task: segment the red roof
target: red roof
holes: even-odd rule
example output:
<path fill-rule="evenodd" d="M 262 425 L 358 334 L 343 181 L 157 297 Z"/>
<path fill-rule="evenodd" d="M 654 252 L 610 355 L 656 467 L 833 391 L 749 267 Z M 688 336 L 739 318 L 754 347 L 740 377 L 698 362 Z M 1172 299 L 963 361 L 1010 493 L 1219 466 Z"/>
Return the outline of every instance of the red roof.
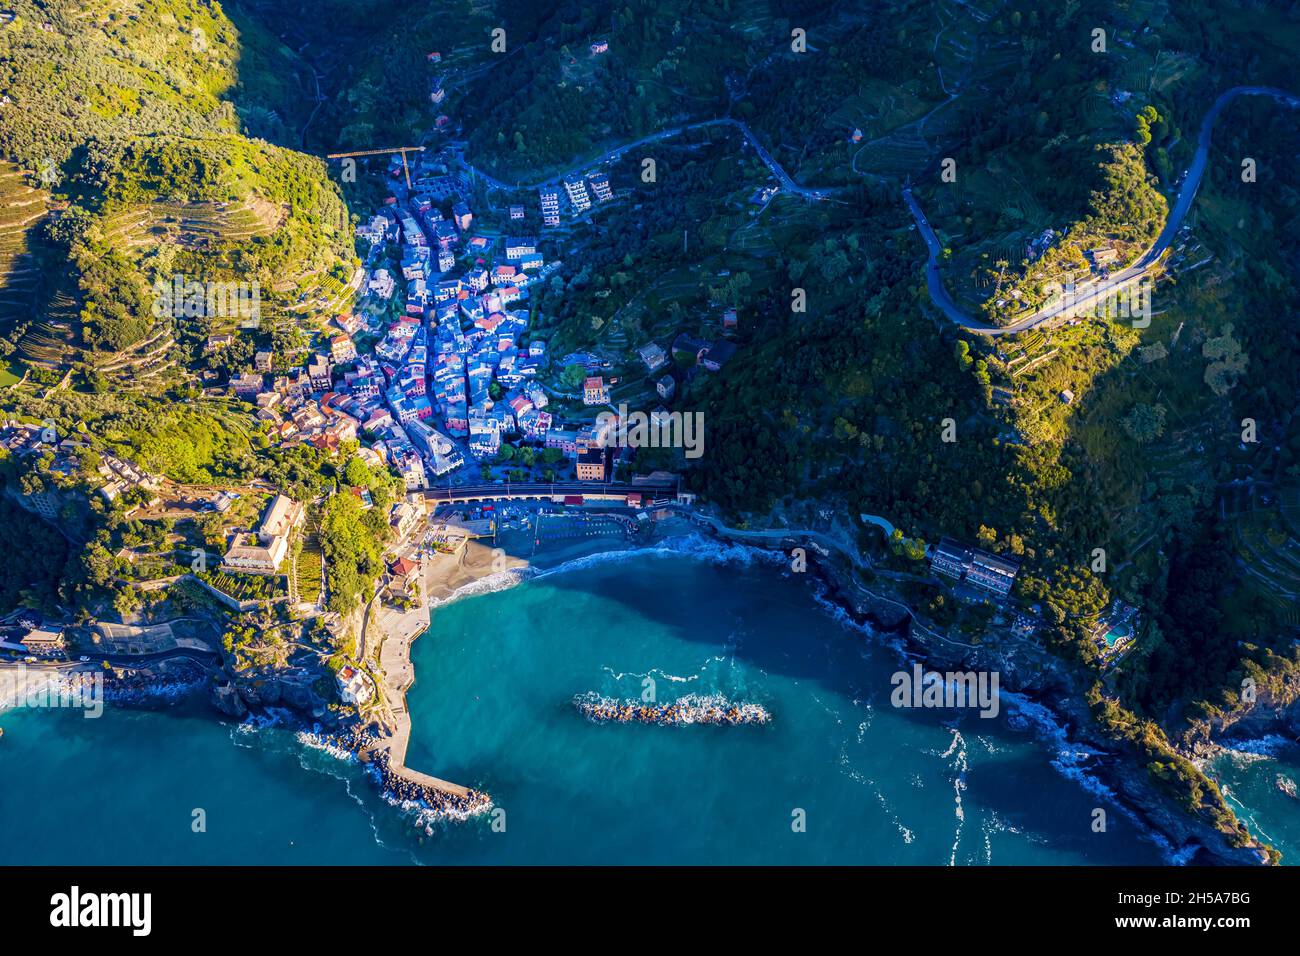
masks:
<path fill-rule="evenodd" d="M 394 561 L 390 567 L 393 573 L 399 576 L 405 577 L 415 571 L 419 567 L 418 563 L 406 557 L 402 557 Z"/>

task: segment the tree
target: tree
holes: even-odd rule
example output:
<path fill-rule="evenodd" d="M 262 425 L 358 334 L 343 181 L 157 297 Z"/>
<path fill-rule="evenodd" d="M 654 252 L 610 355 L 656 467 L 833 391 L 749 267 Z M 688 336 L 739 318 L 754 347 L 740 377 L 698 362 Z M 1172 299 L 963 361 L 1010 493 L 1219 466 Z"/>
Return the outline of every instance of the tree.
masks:
<path fill-rule="evenodd" d="M 1122 426 L 1129 435 L 1140 444 L 1147 444 L 1159 437 L 1164 433 L 1166 410 L 1162 404 L 1150 405 L 1143 403 L 1136 403 L 1122 421 Z"/>
<path fill-rule="evenodd" d="M 1233 326 L 1229 324 L 1225 327 L 1223 335 L 1209 339 L 1202 346 L 1202 355 L 1211 360 L 1205 371 L 1204 379 L 1211 389 L 1216 395 L 1223 396 L 1233 387 L 1241 376 L 1245 373 L 1249 358 L 1242 350 L 1241 344 L 1233 337 Z"/>
<path fill-rule="evenodd" d="M 345 483 L 354 487 L 369 488 L 373 478 L 372 470 L 358 457 L 351 457 L 347 462 L 343 470 L 343 478 Z"/>
<path fill-rule="evenodd" d="M 567 365 L 562 374 L 562 382 L 568 389 L 576 389 L 583 383 L 587 376 L 587 371 L 584 365 L 577 363 Z"/>

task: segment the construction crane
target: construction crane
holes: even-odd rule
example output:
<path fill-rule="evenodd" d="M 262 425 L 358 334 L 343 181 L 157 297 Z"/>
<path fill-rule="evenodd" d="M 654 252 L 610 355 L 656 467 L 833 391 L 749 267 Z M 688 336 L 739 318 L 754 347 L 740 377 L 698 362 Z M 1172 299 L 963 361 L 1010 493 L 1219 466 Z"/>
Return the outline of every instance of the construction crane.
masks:
<path fill-rule="evenodd" d="M 328 159 L 338 159 L 388 154 L 401 154 L 403 169 L 408 190 L 412 188 L 406 156 L 407 152 L 421 152 L 425 150 L 425 146 L 415 146 L 413 147 L 400 147 L 385 149 L 375 149 L 359 151 L 327 154 Z"/>

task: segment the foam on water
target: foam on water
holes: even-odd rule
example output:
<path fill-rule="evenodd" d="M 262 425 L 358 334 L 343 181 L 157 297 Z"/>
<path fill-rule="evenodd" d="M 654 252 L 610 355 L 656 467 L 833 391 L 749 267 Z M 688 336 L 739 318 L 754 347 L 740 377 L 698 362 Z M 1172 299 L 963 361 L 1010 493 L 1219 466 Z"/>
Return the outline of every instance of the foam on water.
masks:
<path fill-rule="evenodd" d="M 1244 761 L 1253 758 L 1275 758 L 1281 753 L 1296 746 L 1295 741 L 1280 735 L 1275 734 L 1253 739 L 1219 741 L 1225 750 L 1233 755 L 1240 756 Z"/>

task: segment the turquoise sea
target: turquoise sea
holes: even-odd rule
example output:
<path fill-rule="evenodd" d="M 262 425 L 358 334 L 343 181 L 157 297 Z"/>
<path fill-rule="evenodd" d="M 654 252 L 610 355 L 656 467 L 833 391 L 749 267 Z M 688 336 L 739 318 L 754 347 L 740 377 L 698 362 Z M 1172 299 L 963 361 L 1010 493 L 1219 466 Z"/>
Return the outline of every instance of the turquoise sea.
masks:
<path fill-rule="evenodd" d="M 1234 744 L 1237 749 L 1216 758 L 1205 768 L 1224 791 L 1226 799 L 1251 832 L 1283 853 L 1283 864 L 1300 865 L 1300 778 L 1300 747 L 1293 741 L 1277 737 Z"/>
<path fill-rule="evenodd" d="M 890 707 L 891 674 L 912 665 L 887 643 L 844 622 L 817 598 L 813 582 L 744 551 L 696 542 L 676 549 L 605 556 L 576 563 L 509 589 L 462 598 L 435 610 L 431 631 L 414 645 L 417 684 L 408 698 L 415 730 L 407 760 L 412 767 L 489 792 L 503 815 L 429 825 L 380 799 L 361 766 L 307 745 L 286 727 L 224 724 L 199 700 L 148 712 L 111 707 L 97 721 L 66 711 L 12 710 L 0 715 L 0 774 L 9 784 L 12 812 L 0 816 L 0 863 L 606 863 L 1137 864 L 1162 862 L 1165 853 L 1099 793 L 1086 772 L 1092 757 L 1069 746 L 1033 705 L 1004 700 L 999 717 Z M 589 724 L 572 707 L 575 694 L 639 698 L 649 678 L 660 702 L 692 693 L 760 703 L 774 715 L 770 726 L 667 726 Z M 1091 830 L 1096 807 L 1107 809 L 1106 833 Z M 195 809 L 202 809 L 205 831 L 194 832 Z"/>

